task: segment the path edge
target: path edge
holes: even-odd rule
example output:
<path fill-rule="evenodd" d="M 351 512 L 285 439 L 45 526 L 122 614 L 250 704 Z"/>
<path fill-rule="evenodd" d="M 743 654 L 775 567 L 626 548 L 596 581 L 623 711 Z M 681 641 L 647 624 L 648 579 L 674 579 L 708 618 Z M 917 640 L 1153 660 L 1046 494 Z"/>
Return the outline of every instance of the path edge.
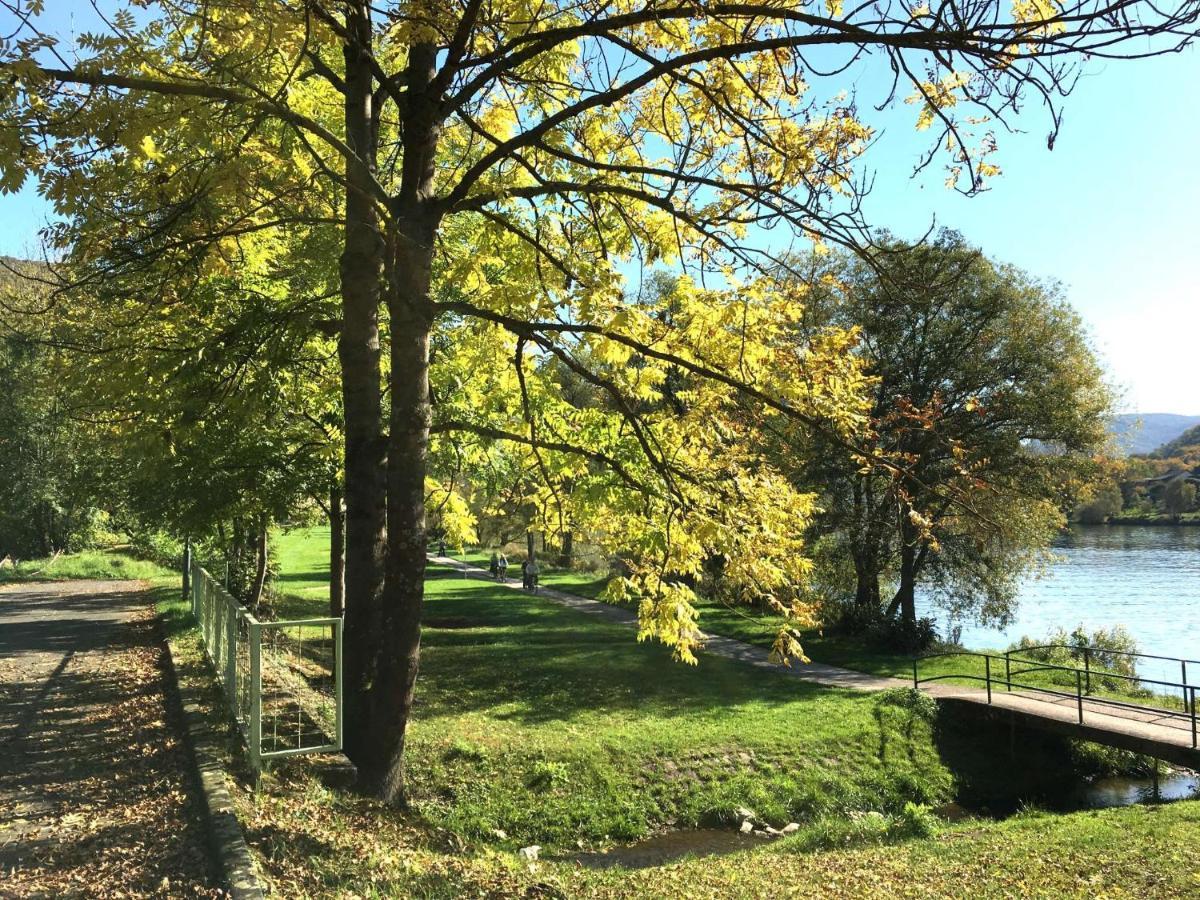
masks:
<path fill-rule="evenodd" d="M 202 699 L 179 679 L 171 645 L 161 615 L 156 612 L 157 627 L 164 651 L 164 668 L 182 716 L 186 744 L 194 782 L 199 786 L 211 855 L 216 863 L 223 886 L 233 900 L 264 900 L 264 890 L 225 782 L 225 772 L 214 735 L 203 710 Z"/>

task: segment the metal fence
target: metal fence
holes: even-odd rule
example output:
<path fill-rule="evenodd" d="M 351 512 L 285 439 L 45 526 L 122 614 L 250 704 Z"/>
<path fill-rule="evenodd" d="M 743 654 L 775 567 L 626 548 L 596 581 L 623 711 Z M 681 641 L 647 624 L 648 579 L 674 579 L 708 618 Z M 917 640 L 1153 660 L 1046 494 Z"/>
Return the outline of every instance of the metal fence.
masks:
<path fill-rule="evenodd" d="M 335 617 L 280 621 L 261 621 L 243 607 L 193 558 L 188 564 L 186 590 L 201 633 L 205 650 L 215 669 L 231 711 L 246 740 L 252 766 L 257 772 L 272 759 L 302 754 L 341 751 L 343 744 L 342 660 L 342 620 Z"/>

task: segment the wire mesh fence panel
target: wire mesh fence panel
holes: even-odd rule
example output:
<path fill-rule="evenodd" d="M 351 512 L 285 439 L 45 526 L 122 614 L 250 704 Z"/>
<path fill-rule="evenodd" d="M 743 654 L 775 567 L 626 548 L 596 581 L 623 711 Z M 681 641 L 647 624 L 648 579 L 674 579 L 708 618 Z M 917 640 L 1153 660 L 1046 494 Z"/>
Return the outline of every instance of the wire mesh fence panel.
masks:
<path fill-rule="evenodd" d="M 261 673 L 262 757 L 328 749 L 338 744 L 337 644 L 339 635 L 340 619 L 277 623 L 262 623 L 261 656 Z"/>
<path fill-rule="evenodd" d="M 206 653 L 216 671 L 232 715 L 242 729 L 255 769 L 270 758 L 304 753 L 336 751 L 342 748 L 342 692 L 341 687 L 342 619 L 325 618 L 263 623 L 241 606 L 203 567 L 193 561 L 188 572 L 190 601 Z"/>

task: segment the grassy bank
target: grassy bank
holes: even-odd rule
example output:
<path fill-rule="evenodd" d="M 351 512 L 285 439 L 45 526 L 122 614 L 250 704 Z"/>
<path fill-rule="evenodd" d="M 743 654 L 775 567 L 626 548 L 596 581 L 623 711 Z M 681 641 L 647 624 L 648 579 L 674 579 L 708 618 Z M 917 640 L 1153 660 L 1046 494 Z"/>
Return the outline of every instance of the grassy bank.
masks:
<path fill-rule="evenodd" d="M 1027 813 L 1004 822 L 971 819 L 939 824 L 908 801 L 940 802 L 953 794 L 952 747 L 923 704 L 903 692 L 880 697 L 820 688 L 708 657 L 695 669 L 673 663 L 660 647 L 635 642 L 628 631 L 530 596 L 435 569 L 431 573 L 425 650 L 408 765 L 415 808 L 407 815 L 350 792 L 321 786 L 305 759 L 278 767 L 251 793 L 238 739 L 229 727 L 187 610 L 174 593 L 175 576 L 157 569 L 158 600 L 181 677 L 208 689 L 212 722 L 226 731 L 231 787 L 249 840 L 276 897 L 668 897 L 1193 896 L 1200 886 L 1188 847 L 1200 820 L 1200 805 L 1191 803 L 1061 815 Z M 803 823 L 799 833 L 770 843 L 747 837 L 743 848 L 727 855 L 600 871 L 584 866 L 580 848 L 608 848 L 659 830 L 728 820 L 737 805 L 750 806 L 764 821 Z M 323 611 L 322 576 L 314 555 L 281 553 L 282 585 L 298 586 L 294 608 Z M 986 739 L 971 749 L 981 770 L 1000 773 L 1013 764 Z M 543 858 L 534 869 L 518 858 L 516 848 L 541 843 Z M 108 570 L 88 569 L 120 577 L 125 565 L 113 560 Z"/>
<path fill-rule="evenodd" d="M 402 872 L 438 873 L 453 890 L 499 894 L 560 891 L 567 896 L 760 896 L 792 892 L 830 896 L 1031 895 L 1056 896 L 1185 891 L 1194 884 L 1189 870 L 1170 862 L 1198 817 L 1193 804 L 1057 816 L 1028 814 L 1004 823 L 975 820 L 941 827 L 937 837 L 924 836 L 928 822 L 905 811 L 906 801 L 942 802 L 956 789 L 946 755 L 955 751 L 904 693 L 879 697 L 815 687 L 705 656 L 697 669 L 678 665 L 658 646 L 634 643 L 628 629 L 574 613 L 544 600 L 432 568 L 418 708 L 411 730 L 409 768 L 419 828 L 388 810 L 310 786 L 306 794 L 285 777 L 250 810 L 252 829 L 274 837 L 259 845 L 274 873 L 304 893 L 334 893 L 374 878 L 380 893 L 438 894 L 437 877 L 414 886 Z M 613 846 L 659 830 L 726 821 L 743 804 L 774 824 L 795 820 L 804 826 L 796 836 L 724 856 L 631 870 L 595 872 L 571 862 L 543 862 L 535 873 L 514 862 L 513 849 L 538 842 L 545 857 L 568 857 L 580 847 Z M 887 672 L 889 663 L 829 639 L 810 642 L 810 653 Z M 323 580 L 317 563 L 299 564 L 294 581 L 316 605 Z M 558 572 L 545 579 L 581 593 L 595 593 L 596 576 Z M 765 626 L 728 612 L 727 631 L 762 638 Z M 978 770 L 1001 771 L 1005 766 L 982 758 L 977 747 Z"/>
<path fill-rule="evenodd" d="M 118 549 L 87 551 L 19 562 L 15 565 L 0 567 L 0 584 L 41 581 L 118 579 L 123 580 L 148 580 L 162 577 L 168 574 L 166 570 L 152 562 L 136 558 Z"/>

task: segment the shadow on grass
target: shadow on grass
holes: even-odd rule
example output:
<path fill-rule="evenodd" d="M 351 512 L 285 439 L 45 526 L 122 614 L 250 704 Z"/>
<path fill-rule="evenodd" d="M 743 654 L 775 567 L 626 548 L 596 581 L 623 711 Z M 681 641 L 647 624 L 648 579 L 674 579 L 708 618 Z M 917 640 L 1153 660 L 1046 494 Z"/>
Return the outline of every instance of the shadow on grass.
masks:
<path fill-rule="evenodd" d="M 636 710 L 674 715 L 698 715 L 730 710 L 748 704 L 779 706 L 819 696 L 852 695 L 797 680 L 782 673 L 757 669 L 701 652 L 699 667 L 674 661 L 668 648 L 653 642 L 637 643 L 635 629 L 561 607 L 551 601 L 479 581 L 461 580 L 456 584 L 446 581 L 435 587 L 426 600 L 426 620 L 452 620 L 453 628 L 426 627 L 423 638 L 421 717 L 456 716 L 466 711 L 487 711 L 495 718 L 532 724 L 571 719 L 601 711 Z"/>

